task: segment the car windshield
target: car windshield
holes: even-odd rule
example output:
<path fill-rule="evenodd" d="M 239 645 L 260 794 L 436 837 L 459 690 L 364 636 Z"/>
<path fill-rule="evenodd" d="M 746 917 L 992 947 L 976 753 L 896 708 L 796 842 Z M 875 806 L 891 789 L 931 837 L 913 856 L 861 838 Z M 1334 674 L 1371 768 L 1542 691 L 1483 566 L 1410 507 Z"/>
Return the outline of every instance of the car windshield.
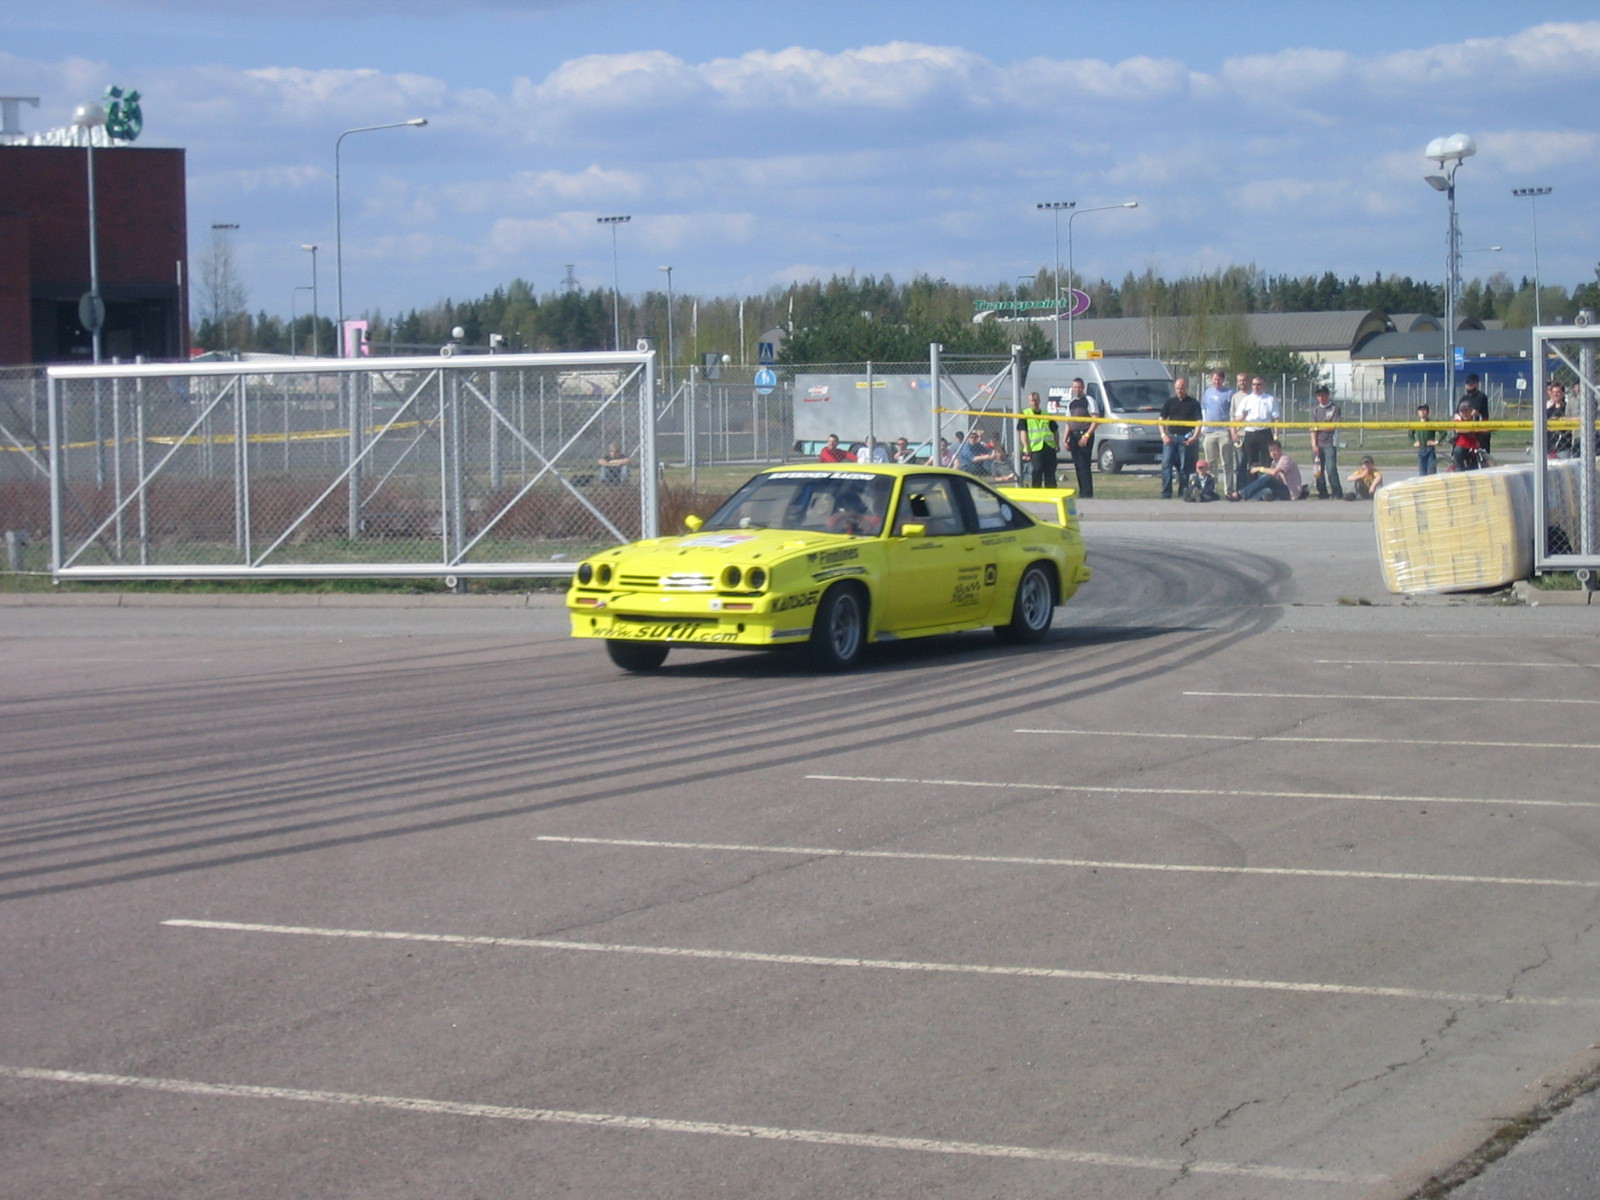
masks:
<path fill-rule="evenodd" d="M 768 528 L 836 533 L 857 536 L 875 536 L 881 532 L 893 484 L 893 477 L 857 471 L 820 472 L 808 471 L 777 471 L 757 476 L 742 487 L 706 522 L 702 529 Z"/>
<path fill-rule="evenodd" d="M 1136 379 L 1132 380 L 1107 380 L 1105 385 L 1111 409 L 1120 412 L 1160 412 L 1167 398 L 1173 394 L 1173 387 L 1170 381 L 1158 379 Z"/>

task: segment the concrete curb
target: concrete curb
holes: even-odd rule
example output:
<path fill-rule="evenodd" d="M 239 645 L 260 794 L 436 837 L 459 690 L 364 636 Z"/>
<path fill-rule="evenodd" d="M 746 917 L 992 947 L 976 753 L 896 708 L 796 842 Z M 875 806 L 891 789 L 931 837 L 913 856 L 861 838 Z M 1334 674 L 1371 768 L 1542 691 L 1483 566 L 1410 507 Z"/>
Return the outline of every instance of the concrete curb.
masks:
<path fill-rule="evenodd" d="M 1081 518 L 1086 523 L 1118 520 L 1328 522 L 1372 524 L 1373 510 L 1371 503 L 1333 501 L 1269 502 L 1264 501 L 1191 503 L 1156 498 L 1102 499 L 1078 499 L 1076 505 Z"/>
<path fill-rule="evenodd" d="M 1533 606 L 1563 606 L 1600 608 L 1593 600 L 1594 593 L 1582 589 L 1566 590 L 1550 590 L 1537 588 L 1530 581 L 1520 580 L 1513 584 L 1512 589 L 1513 594 L 1520 602 Z"/>

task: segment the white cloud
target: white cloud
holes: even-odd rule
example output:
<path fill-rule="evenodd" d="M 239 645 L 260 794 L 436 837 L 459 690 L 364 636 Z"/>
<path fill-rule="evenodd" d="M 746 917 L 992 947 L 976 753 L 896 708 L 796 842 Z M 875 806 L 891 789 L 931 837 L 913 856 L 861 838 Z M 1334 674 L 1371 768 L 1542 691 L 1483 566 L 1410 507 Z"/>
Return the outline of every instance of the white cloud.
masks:
<path fill-rule="evenodd" d="M 1500 174 L 1513 175 L 1518 173 L 1547 170 L 1577 161 L 1592 160 L 1600 153 L 1600 133 L 1585 131 L 1504 130 L 1486 133 L 1476 138 L 1480 158 L 1486 162 L 1494 162 Z"/>
<path fill-rule="evenodd" d="M 1572 205 L 1595 189 L 1600 135 L 1583 101 L 1600 92 L 1600 23 L 1534 26 L 1515 35 L 1367 54 L 1305 46 L 1194 67 L 1172 58 L 1027 57 L 1004 63 L 959 47 L 896 41 L 833 52 L 799 45 L 694 61 L 657 49 L 580 56 L 496 92 L 414 72 L 281 64 L 240 71 L 198 65 L 143 72 L 147 144 L 187 147 L 195 218 L 239 220 L 241 251 L 258 242 L 261 267 L 290 260 L 258 293 L 286 295 L 304 269 L 280 249 L 306 240 L 331 244 L 333 145 L 342 130 L 425 115 L 429 128 L 371 133 L 344 143 L 345 256 L 376 289 L 389 283 L 370 269 L 388 252 L 405 266 L 393 278 L 427 290 L 385 302 L 390 308 L 485 291 L 517 273 L 552 285 L 571 261 L 583 278 L 611 278 L 611 241 L 594 216 L 629 211 L 635 219 L 622 237 L 624 287 L 654 286 L 654 266 L 673 261 L 686 290 L 714 291 L 858 268 L 864 273 L 967 272 L 997 280 L 1034 269 L 1051 255 L 1050 220 L 1033 209 L 1038 200 L 1077 199 L 1084 207 L 1138 198 L 1137 212 L 1095 220 L 1078 256 L 1113 274 L 1154 257 L 1171 268 L 1254 261 L 1275 272 L 1433 273 L 1441 204 L 1421 182 L 1427 139 L 1466 128 L 1481 148 L 1466 168 L 1474 230 L 1526 219 L 1508 195 L 1517 182 L 1551 183 Z M 117 76 L 107 63 L 77 58 L 45 63 L 0 53 L 0 70 L 16 93 L 83 98 Z M 1593 231 L 1569 253 L 1593 265 Z"/>

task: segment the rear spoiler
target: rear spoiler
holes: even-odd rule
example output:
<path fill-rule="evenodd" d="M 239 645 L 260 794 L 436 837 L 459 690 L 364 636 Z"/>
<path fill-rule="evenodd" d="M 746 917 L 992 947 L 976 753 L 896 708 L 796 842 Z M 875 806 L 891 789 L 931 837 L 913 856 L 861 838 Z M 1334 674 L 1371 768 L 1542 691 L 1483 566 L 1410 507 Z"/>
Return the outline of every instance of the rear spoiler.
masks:
<path fill-rule="evenodd" d="M 1076 526 L 1077 516 L 1075 502 L 1076 488 L 1054 488 L 1000 487 L 997 491 L 1036 519 L 1063 526 Z"/>

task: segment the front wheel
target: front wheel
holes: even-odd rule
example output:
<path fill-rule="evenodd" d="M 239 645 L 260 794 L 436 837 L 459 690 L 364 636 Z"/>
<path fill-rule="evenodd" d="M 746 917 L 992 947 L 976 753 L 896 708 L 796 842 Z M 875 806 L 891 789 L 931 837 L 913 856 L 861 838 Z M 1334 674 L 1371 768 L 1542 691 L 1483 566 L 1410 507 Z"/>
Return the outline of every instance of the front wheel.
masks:
<path fill-rule="evenodd" d="M 1044 638 L 1051 628 L 1056 603 L 1054 585 L 1048 572 L 1042 565 L 1035 563 L 1026 568 L 1017 588 L 1010 623 L 996 627 L 996 633 L 1003 641 L 1014 644 L 1036 643 Z"/>
<path fill-rule="evenodd" d="M 664 662 L 668 654 L 668 646 L 658 643 L 607 639 L 605 646 L 610 659 L 618 668 L 635 673 L 646 673 L 658 669 Z"/>
<path fill-rule="evenodd" d="M 819 605 L 806 651 L 807 657 L 814 668 L 827 671 L 843 670 L 855 665 L 864 650 L 866 634 L 866 609 L 864 595 L 853 585 L 841 584 L 827 592 Z"/>
<path fill-rule="evenodd" d="M 1099 450 L 1097 462 L 1101 472 L 1109 474 L 1120 473 L 1123 465 L 1118 459 L 1114 449 L 1110 444 L 1103 444 Z"/>

